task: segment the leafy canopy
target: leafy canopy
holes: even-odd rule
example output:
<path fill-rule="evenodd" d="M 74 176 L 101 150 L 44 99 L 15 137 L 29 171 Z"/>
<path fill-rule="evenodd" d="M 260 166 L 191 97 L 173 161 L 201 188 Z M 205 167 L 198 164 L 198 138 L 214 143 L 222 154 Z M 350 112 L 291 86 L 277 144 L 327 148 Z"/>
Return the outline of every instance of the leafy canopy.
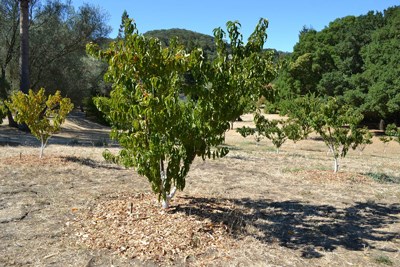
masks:
<path fill-rule="evenodd" d="M 350 148 L 354 149 L 359 145 L 367 143 L 372 138 L 367 128 L 359 128 L 358 126 L 363 119 L 363 115 L 355 109 L 345 105 L 341 105 L 337 99 L 332 97 L 327 99 L 327 101 L 321 103 L 310 113 L 309 122 L 312 127 L 321 137 L 332 153 L 335 161 L 334 170 L 336 173 L 338 170 L 338 157 L 345 157 Z"/>
<path fill-rule="evenodd" d="M 36 93 L 30 89 L 28 94 L 25 94 L 20 91 L 11 96 L 11 101 L 5 103 L 12 113 L 15 113 L 15 120 L 19 123 L 25 123 L 29 128 L 31 132 L 41 143 L 40 158 L 42 157 L 44 149 L 49 139 L 52 135 L 60 130 L 61 126 L 69 112 L 73 109 L 73 105 L 70 99 L 62 97 L 60 91 L 58 91 L 53 95 L 45 96 L 45 89 L 42 88 Z"/>
<path fill-rule="evenodd" d="M 335 97 L 362 112 L 366 120 L 378 121 L 382 119 L 391 122 L 397 121 L 400 114 L 400 69 L 398 65 L 400 58 L 398 51 L 400 47 L 400 6 L 393 6 L 382 12 L 372 12 L 357 17 L 352 16 L 336 19 L 321 31 L 305 28 L 300 32 L 299 41 L 294 47 L 292 54 L 275 83 L 279 99 L 295 98 L 299 96 L 312 93 L 325 97 Z"/>
<path fill-rule="evenodd" d="M 118 155 L 113 155 L 107 151 L 103 154 L 107 159 L 136 169 L 139 174 L 147 177 L 153 190 L 163 201 L 163 206 L 167 208 L 169 199 L 173 196 L 175 189 L 183 190 L 185 186 L 185 178 L 195 157 L 209 158 L 222 157 L 228 153 L 228 149 L 222 146 L 225 131 L 229 129 L 229 122 L 240 114 L 243 109 L 235 103 L 243 97 L 247 97 L 254 93 L 256 87 L 264 82 L 265 76 L 256 69 L 267 65 L 260 52 L 265 41 L 267 21 L 261 20 L 246 46 L 242 42 L 238 23 L 227 23 L 231 43 L 235 48 L 228 54 L 226 49 L 227 45 L 224 41 L 225 33 L 220 29 L 215 30 L 215 39 L 218 52 L 216 60 L 211 63 L 205 60 L 201 49 L 194 49 L 189 53 L 175 40 L 170 43 L 169 47 L 164 47 L 158 39 L 139 34 L 134 23 L 127 18 L 124 38 L 110 44 L 109 49 L 101 50 L 94 44 L 88 44 L 87 49 L 89 54 L 107 61 L 109 66 L 104 79 L 114 85 L 109 98 L 103 97 L 95 98 L 96 105 L 106 116 L 112 127 L 111 137 L 119 142 L 122 148 Z"/>

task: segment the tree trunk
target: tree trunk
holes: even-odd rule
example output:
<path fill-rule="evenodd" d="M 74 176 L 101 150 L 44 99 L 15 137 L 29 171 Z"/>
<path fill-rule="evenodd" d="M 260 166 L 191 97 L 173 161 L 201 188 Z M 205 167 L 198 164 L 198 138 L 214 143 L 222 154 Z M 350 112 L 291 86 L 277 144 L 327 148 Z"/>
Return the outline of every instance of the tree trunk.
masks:
<path fill-rule="evenodd" d="M 7 115 L 10 128 L 11 127 L 17 128 L 18 127 L 18 123 L 16 123 L 13 117 L 11 112 L 8 110 Z"/>
<path fill-rule="evenodd" d="M 27 94 L 30 88 L 29 73 L 29 0 L 20 0 L 20 89 L 23 93 Z"/>
<path fill-rule="evenodd" d="M 7 90 L 9 90 L 9 85 L 7 81 L 6 82 L 5 72 L 5 68 L 3 67 L 1 68 L 0 87 L 0 98 L 3 99 L 7 99 L 8 95 Z M 11 127 L 18 127 L 18 125 L 15 121 L 13 117 L 11 112 L 9 110 L 7 106 L 7 116 L 10 128 Z"/>
<path fill-rule="evenodd" d="M 167 192 L 165 190 L 165 183 L 166 177 L 164 165 L 164 162 L 161 158 L 160 163 L 160 170 L 161 186 L 160 184 L 162 199 L 162 208 L 165 209 L 169 208 L 169 200 L 167 196 Z"/>
<path fill-rule="evenodd" d="M 379 125 L 379 130 L 384 131 L 385 131 L 385 121 L 382 119 L 381 118 Z"/>
<path fill-rule="evenodd" d="M 170 192 L 166 192 L 165 190 L 165 186 L 166 180 L 167 179 L 163 160 L 160 160 L 160 168 L 161 184 L 160 189 L 161 187 L 162 203 L 162 208 L 165 209 L 169 208 L 170 206 L 170 201 L 174 196 L 176 192 L 176 187 L 173 188 Z"/>
<path fill-rule="evenodd" d="M 334 173 L 337 173 L 339 169 L 339 166 L 338 159 L 336 156 L 334 159 Z"/>

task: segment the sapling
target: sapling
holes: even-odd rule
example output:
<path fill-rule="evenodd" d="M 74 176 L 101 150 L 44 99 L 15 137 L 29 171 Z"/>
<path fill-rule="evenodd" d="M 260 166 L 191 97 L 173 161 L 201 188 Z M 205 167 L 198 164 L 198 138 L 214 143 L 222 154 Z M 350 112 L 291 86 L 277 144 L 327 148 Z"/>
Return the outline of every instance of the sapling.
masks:
<path fill-rule="evenodd" d="M 256 113 L 255 118 L 255 122 L 257 131 L 260 135 L 264 136 L 268 139 L 271 140 L 276 149 L 276 152 L 279 153 L 279 150 L 282 145 L 286 142 L 287 138 L 287 137 L 284 130 L 283 129 L 282 124 L 285 122 L 282 120 L 269 120 L 259 113 Z"/>
<path fill-rule="evenodd" d="M 33 90 L 29 90 L 28 94 L 24 94 L 23 92 L 19 91 L 11 96 L 11 101 L 7 101 L 6 104 L 10 111 L 15 114 L 15 120 L 19 123 L 25 123 L 31 132 L 37 139 L 41 141 L 40 153 L 39 157 L 42 158 L 44 150 L 51 136 L 59 131 L 63 122 L 65 121 L 66 117 L 73 108 L 70 98 L 62 98 L 60 91 L 58 91 L 53 95 L 45 96 L 45 89 L 41 88 L 36 94 Z"/>
<path fill-rule="evenodd" d="M 276 149 L 276 152 L 279 153 L 281 146 L 289 139 L 295 142 L 300 141 L 303 137 L 301 128 L 295 121 L 281 120 L 270 120 L 266 118 L 258 110 L 254 116 L 254 122 L 256 126 L 255 128 L 252 128 L 244 126 L 241 128 L 236 129 L 244 138 L 250 135 L 254 135 L 256 141 L 264 137 L 271 140 Z"/>
<path fill-rule="evenodd" d="M 258 145 L 260 141 L 261 141 L 263 137 L 256 131 L 256 129 L 245 126 L 236 129 L 236 133 L 237 131 L 241 136 L 245 138 L 252 135 L 253 136 L 256 143 L 256 145 Z"/>
<path fill-rule="evenodd" d="M 336 98 L 329 98 L 327 101 L 323 101 L 310 113 L 309 120 L 313 130 L 319 134 L 332 153 L 334 160 L 334 167 L 333 167 L 335 174 L 339 169 L 339 162 L 338 164 L 339 157 L 344 158 L 350 148 L 355 149 L 361 144 L 367 143 L 371 138 L 367 128 L 360 128 L 358 127 L 364 116 L 356 110 L 348 106 L 341 105 Z"/>

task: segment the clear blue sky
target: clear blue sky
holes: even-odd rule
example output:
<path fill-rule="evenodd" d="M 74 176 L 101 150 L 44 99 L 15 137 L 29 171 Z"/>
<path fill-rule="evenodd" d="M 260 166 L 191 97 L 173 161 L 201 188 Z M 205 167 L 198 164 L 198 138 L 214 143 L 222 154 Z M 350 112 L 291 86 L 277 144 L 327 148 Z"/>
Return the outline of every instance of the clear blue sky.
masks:
<path fill-rule="evenodd" d="M 122 12 L 126 10 L 131 18 L 135 19 L 138 28 L 141 33 L 151 30 L 160 29 L 181 28 L 211 35 L 214 28 L 219 27 L 225 27 L 225 23 L 229 20 L 239 20 L 242 25 L 241 31 L 246 39 L 250 35 L 258 21 L 262 17 L 267 18 L 269 22 L 268 37 L 266 47 L 291 52 L 294 45 L 298 40 L 298 34 L 304 25 L 318 30 L 322 29 L 335 19 L 349 15 L 362 15 L 371 10 L 376 11 L 382 11 L 392 6 L 400 5 L 400 0 L 242 0 L 238 1 L 234 0 L 200 0 L 196 1 L 186 0 L 112 0 L 72 0 L 74 5 L 79 8 L 85 2 L 99 7 L 110 16 L 108 23 L 114 30 L 109 37 L 116 37 L 121 20 Z"/>

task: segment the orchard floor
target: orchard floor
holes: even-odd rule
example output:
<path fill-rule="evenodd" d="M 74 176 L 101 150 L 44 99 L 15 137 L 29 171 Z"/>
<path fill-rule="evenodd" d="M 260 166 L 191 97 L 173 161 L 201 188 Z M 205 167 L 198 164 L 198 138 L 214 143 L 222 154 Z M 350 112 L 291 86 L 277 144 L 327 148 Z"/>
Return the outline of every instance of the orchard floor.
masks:
<path fill-rule="evenodd" d="M 322 141 L 312 138 L 296 143 L 286 142 L 278 155 L 269 141 L 263 140 L 257 146 L 252 137 L 244 139 L 234 131 L 228 131 L 226 138 L 231 151 L 225 158 L 216 160 L 196 159 L 189 173 L 185 190 L 178 193 L 169 210 L 160 210 L 156 196 L 152 195 L 147 180 L 139 176 L 132 170 L 105 163 L 101 155 L 106 147 L 115 152 L 119 148 L 108 140 L 108 129 L 87 121 L 80 113 L 74 113 L 66 123 L 62 132 L 50 140 L 43 159 L 38 159 L 38 142 L 28 134 L 11 129 L 3 123 L 0 128 L 0 266 L 274 266 L 400 266 L 400 145 L 393 142 L 386 147 L 375 136 L 373 144 L 365 148 L 362 154 L 357 151 L 350 151 L 347 157 L 340 161 L 340 173 L 332 174 L 333 161 Z M 244 116 L 244 122 L 235 122 L 235 127 L 252 124 L 250 116 Z"/>

